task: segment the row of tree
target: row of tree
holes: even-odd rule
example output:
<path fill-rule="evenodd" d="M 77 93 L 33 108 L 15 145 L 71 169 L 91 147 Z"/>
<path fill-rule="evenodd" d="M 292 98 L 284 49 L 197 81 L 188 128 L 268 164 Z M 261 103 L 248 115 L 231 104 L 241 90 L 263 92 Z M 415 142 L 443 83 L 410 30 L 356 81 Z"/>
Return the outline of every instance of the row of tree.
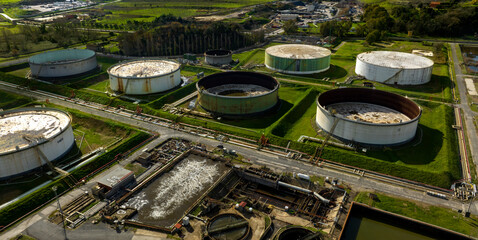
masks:
<path fill-rule="evenodd" d="M 43 42 L 50 42 L 55 44 L 59 47 L 66 47 L 79 42 L 86 43 L 92 40 L 98 39 L 105 36 L 89 30 L 79 31 L 71 27 L 71 25 L 67 23 L 56 23 L 47 28 L 45 25 L 38 26 L 22 25 L 15 26 L 19 31 L 11 31 L 6 28 L 2 28 L 0 32 L 0 55 L 6 57 L 41 50 L 41 47 L 35 46 Z"/>
<path fill-rule="evenodd" d="M 122 54 L 133 56 L 156 56 L 179 55 L 186 53 L 201 53 L 213 49 L 227 49 L 232 50 L 252 45 L 256 42 L 263 40 L 263 34 L 250 34 L 242 33 L 239 26 L 235 24 L 229 24 L 217 22 L 212 24 L 204 24 L 200 25 L 190 24 L 185 25 L 178 22 L 171 23 L 151 30 L 141 30 L 134 33 L 123 33 L 118 38 L 118 44 Z"/>
<path fill-rule="evenodd" d="M 432 8 L 422 4 L 415 6 L 410 4 L 406 6 L 397 6 L 388 11 L 384 8 L 378 5 L 366 5 L 362 19 L 366 24 L 359 25 L 356 29 L 357 35 L 362 36 L 366 36 L 366 41 L 370 43 L 376 41 L 383 39 L 389 32 L 396 33 L 406 33 L 410 32 L 414 35 L 448 37 L 456 37 L 476 34 L 478 31 L 478 7 L 465 7 L 453 6 L 449 8 Z"/>

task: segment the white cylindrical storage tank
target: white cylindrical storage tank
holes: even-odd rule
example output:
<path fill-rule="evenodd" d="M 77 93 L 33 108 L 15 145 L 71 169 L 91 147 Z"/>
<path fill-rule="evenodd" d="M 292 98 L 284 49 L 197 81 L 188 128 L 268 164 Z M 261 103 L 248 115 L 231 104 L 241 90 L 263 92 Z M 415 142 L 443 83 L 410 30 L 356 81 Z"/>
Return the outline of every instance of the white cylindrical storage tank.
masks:
<path fill-rule="evenodd" d="M 119 63 L 110 67 L 108 70 L 110 84 L 110 88 L 114 91 L 132 95 L 142 95 L 163 92 L 171 89 L 177 86 L 181 83 L 180 68 L 180 64 L 169 60 L 146 59 L 144 60 L 136 60 Z"/>
<path fill-rule="evenodd" d="M 35 55 L 29 58 L 29 63 L 31 71 L 31 75 L 34 77 L 45 78 L 56 78 L 76 75 L 85 73 L 94 69 L 98 66 L 96 58 L 96 53 L 93 51 L 85 49 L 68 49 L 64 50 L 51 51 Z"/>
<path fill-rule="evenodd" d="M 23 108 L 0 113 L 0 144 L 2 147 L 0 150 L 0 179 L 4 179 L 29 172 L 47 163 L 42 154 L 50 161 L 54 161 L 60 158 L 70 151 L 74 145 L 75 141 L 71 124 L 71 116 L 65 112 L 51 108 Z"/>
<path fill-rule="evenodd" d="M 355 70 L 356 74 L 364 77 L 369 80 L 387 84 L 408 85 L 416 85 L 428 83 L 431 79 L 434 62 L 426 57 L 408 53 L 388 51 L 373 51 L 359 54 L 356 59 L 356 66 Z"/>
<path fill-rule="evenodd" d="M 205 62 L 210 65 L 221 65 L 228 64 L 232 62 L 232 52 L 228 50 L 209 50 L 211 51 L 207 51 L 204 53 L 205 57 Z"/>
<path fill-rule="evenodd" d="M 417 104 L 410 100 L 399 95 L 379 90 L 364 88 L 342 88 L 328 91 L 319 95 L 317 99 L 317 106 L 316 123 L 321 129 L 335 137 L 345 142 L 359 143 L 365 145 L 399 145 L 408 142 L 414 138 L 418 125 L 419 119 L 421 115 L 421 109 Z"/>
<path fill-rule="evenodd" d="M 330 49 L 310 45 L 300 44 L 284 44 L 270 47 L 265 50 L 265 66 L 272 70 L 284 73 L 295 74 L 310 74 L 322 72 L 328 70 L 330 67 L 330 59 L 331 53 Z"/>

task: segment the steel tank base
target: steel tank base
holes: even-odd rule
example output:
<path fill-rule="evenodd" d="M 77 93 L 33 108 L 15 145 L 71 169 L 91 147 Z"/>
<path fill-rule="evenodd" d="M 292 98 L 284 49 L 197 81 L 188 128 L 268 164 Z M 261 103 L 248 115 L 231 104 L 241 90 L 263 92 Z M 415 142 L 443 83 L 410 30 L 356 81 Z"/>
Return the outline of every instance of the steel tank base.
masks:
<path fill-rule="evenodd" d="M 315 71 L 291 71 L 280 69 L 274 68 L 268 65 L 265 65 L 268 69 L 282 73 L 298 75 L 306 75 L 318 73 L 324 72 L 330 69 L 330 66 L 326 68 L 317 70 Z"/>
<path fill-rule="evenodd" d="M 279 104 L 278 92 L 280 85 L 278 81 L 272 77 L 263 74 L 252 72 L 224 72 L 210 75 L 201 79 L 195 84 L 198 92 L 198 105 L 207 111 L 216 116 L 235 118 L 245 118 L 249 116 L 255 116 L 276 110 Z"/>
<path fill-rule="evenodd" d="M 44 164 L 42 165 L 37 167 L 23 172 L 7 176 L 8 177 L 0 177 L 0 181 L 16 178 L 28 175 L 39 170 L 47 165 L 48 164 Z M 53 163 L 59 160 L 60 160 L 67 155 L 75 148 L 76 144 L 75 140 L 68 149 L 61 155 L 57 157 L 57 158 L 50 161 L 51 162 Z"/>
<path fill-rule="evenodd" d="M 379 90 L 364 88 L 340 88 L 321 93 L 317 98 L 316 102 L 317 108 L 315 120 L 317 126 L 327 133 L 344 142 L 348 142 L 371 146 L 396 146 L 409 142 L 415 138 L 422 111 L 420 107 L 412 101 L 399 95 Z"/>

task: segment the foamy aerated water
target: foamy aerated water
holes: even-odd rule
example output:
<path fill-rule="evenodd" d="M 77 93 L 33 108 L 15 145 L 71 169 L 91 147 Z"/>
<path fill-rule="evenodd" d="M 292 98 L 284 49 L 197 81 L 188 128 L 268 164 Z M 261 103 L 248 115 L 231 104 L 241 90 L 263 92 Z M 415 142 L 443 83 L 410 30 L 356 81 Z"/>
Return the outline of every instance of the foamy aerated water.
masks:
<path fill-rule="evenodd" d="M 166 217 L 179 207 L 183 201 L 204 190 L 204 185 L 213 183 L 215 176 L 219 174 L 217 165 L 208 165 L 205 160 L 193 160 L 189 159 L 182 162 L 176 166 L 171 175 L 161 181 L 161 182 L 157 187 L 154 192 L 156 194 L 150 214 L 151 217 L 155 219 L 162 219 Z"/>
<path fill-rule="evenodd" d="M 137 209 L 138 213 L 133 219 L 137 221 L 148 224 L 170 227 L 178 221 L 183 216 L 184 212 L 208 189 L 209 189 L 227 168 L 224 164 L 196 155 L 191 154 L 174 166 L 170 171 L 166 172 L 128 200 L 124 205 Z"/>
<path fill-rule="evenodd" d="M 146 192 L 140 192 L 138 195 L 128 200 L 125 204 L 126 206 L 134 208 L 138 210 L 139 211 L 144 206 L 150 202 L 144 198 L 146 197 Z"/>

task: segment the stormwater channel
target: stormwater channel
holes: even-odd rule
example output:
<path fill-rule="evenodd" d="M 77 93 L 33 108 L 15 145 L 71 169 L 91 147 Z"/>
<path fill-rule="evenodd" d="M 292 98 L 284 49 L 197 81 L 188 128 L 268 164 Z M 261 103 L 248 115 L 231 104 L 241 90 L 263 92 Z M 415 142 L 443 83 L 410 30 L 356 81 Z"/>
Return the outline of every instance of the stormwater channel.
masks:
<path fill-rule="evenodd" d="M 153 181 L 149 185 L 127 201 L 124 205 L 137 209 L 138 213 L 131 219 L 142 223 L 147 224 L 165 227 L 171 227 L 183 216 L 185 211 L 206 191 L 214 184 L 227 169 L 223 163 L 214 161 L 201 156 L 190 154 L 172 169 Z"/>

